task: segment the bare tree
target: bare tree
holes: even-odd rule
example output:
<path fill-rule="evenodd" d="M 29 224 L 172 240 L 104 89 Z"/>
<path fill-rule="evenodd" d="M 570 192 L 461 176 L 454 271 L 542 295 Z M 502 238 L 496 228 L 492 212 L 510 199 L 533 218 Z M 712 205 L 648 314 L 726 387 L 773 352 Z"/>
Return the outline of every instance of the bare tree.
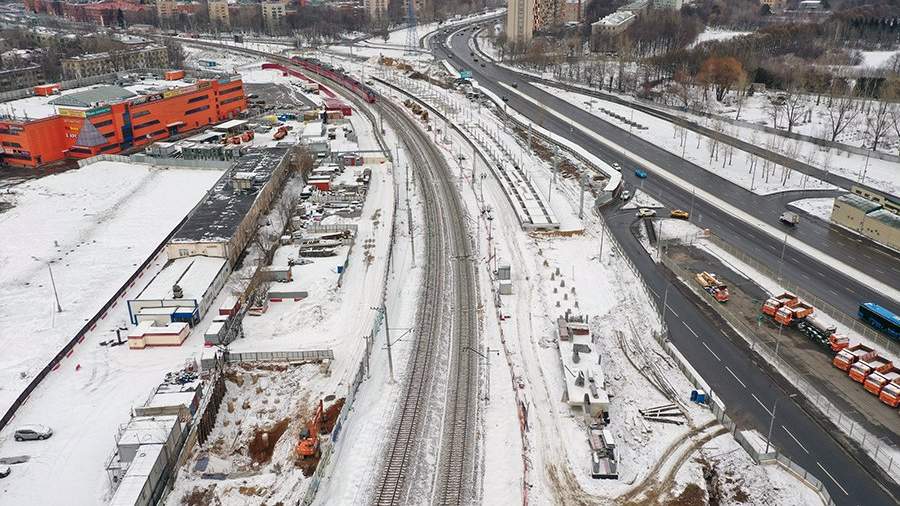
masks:
<path fill-rule="evenodd" d="M 855 123 L 860 111 L 852 97 L 848 93 L 830 97 L 830 106 L 828 109 L 828 122 L 830 139 L 833 143 L 851 124 Z"/>
<path fill-rule="evenodd" d="M 777 100 L 770 100 L 766 106 L 769 118 L 772 120 L 772 128 L 778 128 L 778 122 L 782 112 L 784 105 L 782 101 L 775 99 Z"/>
<path fill-rule="evenodd" d="M 892 104 L 890 108 L 891 125 L 899 141 L 900 139 L 900 105 L 896 104 Z M 900 142 L 898 142 L 898 155 L 900 155 Z"/>
<path fill-rule="evenodd" d="M 783 109 L 784 111 L 784 118 L 787 123 L 787 131 L 790 133 L 793 129 L 802 119 L 807 109 L 808 98 L 805 94 L 801 93 L 797 87 L 791 85 L 786 92 Z"/>
<path fill-rule="evenodd" d="M 867 130 L 871 137 L 872 141 L 872 151 L 877 150 L 878 144 L 888 132 L 891 127 L 892 120 L 891 115 L 891 104 L 883 100 L 879 100 L 874 102 L 874 107 L 869 110 L 865 119 Z"/>

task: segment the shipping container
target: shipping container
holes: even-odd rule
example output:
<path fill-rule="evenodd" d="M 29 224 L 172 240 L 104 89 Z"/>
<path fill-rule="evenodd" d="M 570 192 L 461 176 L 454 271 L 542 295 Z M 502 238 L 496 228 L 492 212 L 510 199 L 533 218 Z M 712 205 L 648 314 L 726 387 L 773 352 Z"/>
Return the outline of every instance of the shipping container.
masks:
<path fill-rule="evenodd" d="M 168 81 L 173 81 L 183 79 L 185 76 L 185 70 L 173 70 L 171 71 L 166 71 L 164 75 L 164 79 Z"/>

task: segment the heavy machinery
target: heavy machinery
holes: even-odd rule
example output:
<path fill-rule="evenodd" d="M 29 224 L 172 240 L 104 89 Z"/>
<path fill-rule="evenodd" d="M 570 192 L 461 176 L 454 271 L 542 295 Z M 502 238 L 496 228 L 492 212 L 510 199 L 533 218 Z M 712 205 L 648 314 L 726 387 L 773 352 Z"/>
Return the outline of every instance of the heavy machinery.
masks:
<path fill-rule="evenodd" d="M 839 369 L 846 372 L 849 371 L 852 365 L 861 360 L 868 360 L 877 356 L 877 352 L 873 349 L 863 344 L 856 344 L 839 351 L 833 360 L 833 365 Z"/>
<path fill-rule="evenodd" d="M 274 141 L 275 140 L 280 140 L 287 136 L 288 131 L 284 126 L 280 126 L 273 136 Z"/>
<path fill-rule="evenodd" d="M 836 326 L 828 324 L 813 315 L 809 315 L 797 323 L 797 328 L 813 341 L 823 346 L 829 347 L 833 352 L 837 352 L 845 348 L 849 345 L 849 338 L 836 334 Z"/>
<path fill-rule="evenodd" d="M 296 447 L 296 453 L 300 458 L 305 460 L 319 456 L 320 448 L 319 435 L 323 419 L 324 412 L 322 400 L 320 400 L 317 408 L 311 420 L 307 423 L 307 427 L 300 434 L 300 439 Z"/>
<path fill-rule="evenodd" d="M 782 306 L 776 313 L 774 319 L 779 323 L 786 326 L 790 326 L 795 324 L 812 315 L 814 311 L 814 307 L 798 299 L 796 304 L 793 306 Z"/>
<path fill-rule="evenodd" d="M 877 396 L 879 395 L 884 387 L 896 380 L 900 382 L 900 368 L 892 367 L 888 371 L 882 372 L 877 371 L 870 374 L 865 380 L 863 384 L 865 390 Z"/>
<path fill-rule="evenodd" d="M 879 397 L 880 401 L 890 406 L 896 408 L 900 403 L 900 379 L 895 378 L 892 382 L 884 386 L 881 390 Z"/>
<path fill-rule="evenodd" d="M 729 293 L 726 285 L 720 282 L 714 273 L 704 271 L 696 274 L 695 278 L 698 283 L 704 290 L 715 298 L 718 302 L 723 303 L 729 300 Z"/>
<path fill-rule="evenodd" d="M 792 307 L 799 302 L 799 298 L 794 294 L 790 292 L 784 292 L 777 296 L 767 299 L 762 308 L 763 313 L 774 318 L 779 309 L 784 306 Z"/>
<path fill-rule="evenodd" d="M 892 361 L 879 355 L 877 355 L 867 360 L 860 360 L 853 364 L 848 372 L 850 378 L 859 383 L 864 383 L 869 376 L 874 373 L 885 373 L 891 370 L 893 366 Z"/>

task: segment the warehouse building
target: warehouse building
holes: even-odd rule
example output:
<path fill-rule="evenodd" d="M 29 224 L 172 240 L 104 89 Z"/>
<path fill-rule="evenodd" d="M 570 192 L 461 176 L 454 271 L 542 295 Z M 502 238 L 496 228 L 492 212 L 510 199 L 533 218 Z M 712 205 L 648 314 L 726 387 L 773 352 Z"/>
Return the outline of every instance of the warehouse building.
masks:
<path fill-rule="evenodd" d="M 863 197 L 856 193 L 849 193 L 835 198 L 831 219 L 835 223 L 859 233 L 864 236 L 887 247 L 900 251 L 900 214 L 891 211 L 898 203 L 891 196 L 882 194 L 876 195 L 884 204 Z M 871 196 L 876 197 L 870 193 L 864 193 Z M 861 188 L 858 193 L 863 193 Z M 855 192 L 858 187 L 854 187 Z"/>
<path fill-rule="evenodd" d="M 114 490 L 114 494 L 109 504 L 119 506 L 140 506 L 153 504 L 161 492 L 160 487 L 164 482 L 164 471 L 167 465 L 174 462 L 178 455 L 183 429 L 177 415 L 148 417 L 138 416 L 133 418 L 118 431 L 116 451 L 107 463 L 106 468 L 111 486 Z"/>
<path fill-rule="evenodd" d="M 267 212 L 276 193 L 287 177 L 292 160 L 291 151 L 287 148 L 256 148 L 237 159 L 232 169 L 223 176 L 172 237 L 166 247 L 166 253 L 170 259 L 200 256 L 226 259 L 229 266 L 233 266 L 255 232 L 259 216 Z"/>
<path fill-rule="evenodd" d="M 127 86 L 106 85 L 64 92 L 58 96 L 35 96 L 6 103 L 10 108 L 28 113 L 24 118 L 0 120 L 0 138 L 3 148 L 0 160 L 10 165 L 33 168 L 67 159 L 82 159 L 102 154 L 115 154 L 221 121 L 231 119 L 247 108 L 242 81 L 237 76 L 201 80 L 191 83 L 183 81 L 147 81 Z"/>
<path fill-rule="evenodd" d="M 231 270 L 225 259 L 217 257 L 197 256 L 186 256 L 170 260 L 158 274 L 154 276 L 135 298 L 127 301 L 131 324 L 138 325 L 138 329 L 133 332 L 138 340 L 137 332 L 143 336 L 144 346 L 138 344 L 131 346 L 132 335 L 129 335 L 129 347 L 141 348 L 147 345 L 179 345 L 187 335 L 184 324 L 192 326 L 200 321 L 224 284 Z M 146 342 L 148 335 L 155 338 L 150 343 Z"/>

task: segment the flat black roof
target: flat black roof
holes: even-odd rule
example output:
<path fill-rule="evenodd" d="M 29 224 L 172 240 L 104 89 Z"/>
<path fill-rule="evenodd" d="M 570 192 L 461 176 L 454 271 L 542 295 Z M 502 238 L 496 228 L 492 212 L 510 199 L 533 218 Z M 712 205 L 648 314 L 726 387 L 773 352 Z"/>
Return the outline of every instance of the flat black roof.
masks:
<path fill-rule="evenodd" d="M 173 236 L 169 243 L 213 242 L 228 241 L 234 236 L 239 225 L 252 207 L 260 191 L 269 181 L 274 170 L 279 167 L 288 152 L 288 148 L 277 148 L 268 148 L 252 149 L 236 160 L 235 164 L 220 178 L 204 199 L 192 212 L 186 221 Z M 233 179 L 234 174 L 240 174 L 244 177 L 252 174 L 252 188 L 238 191 L 234 188 Z"/>

